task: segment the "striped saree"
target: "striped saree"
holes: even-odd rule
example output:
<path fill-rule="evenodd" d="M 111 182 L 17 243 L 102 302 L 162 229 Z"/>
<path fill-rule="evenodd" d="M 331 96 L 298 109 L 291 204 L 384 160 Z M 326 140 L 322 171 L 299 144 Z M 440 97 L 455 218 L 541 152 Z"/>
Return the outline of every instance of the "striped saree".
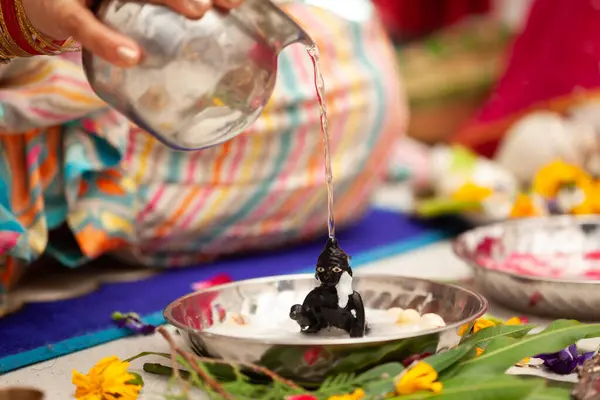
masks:
<path fill-rule="evenodd" d="M 295 44 L 280 56 L 275 93 L 262 116 L 247 132 L 221 146 L 193 153 L 176 152 L 167 148 L 111 110 L 91 92 L 76 56 L 20 60 L 2 70 L 0 99 L 0 291 L 11 286 L 31 262 L 46 253 L 73 268 L 106 253 L 130 262 L 159 267 L 191 265 L 219 255 L 281 245 L 321 235 L 326 229 L 326 191 L 324 183 L 324 161 L 312 67 L 303 47 Z M 359 217 L 368 208 L 373 190 L 384 177 L 393 145 L 405 130 L 406 112 L 392 48 L 373 13 L 360 21 L 347 19 L 325 9 L 294 2 L 285 8 L 314 36 L 321 50 L 330 118 L 332 158 L 336 187 L 336 218 L 344 225 Z M 49 233 L 65 226 L 70 233 L 67 237 Z"/>

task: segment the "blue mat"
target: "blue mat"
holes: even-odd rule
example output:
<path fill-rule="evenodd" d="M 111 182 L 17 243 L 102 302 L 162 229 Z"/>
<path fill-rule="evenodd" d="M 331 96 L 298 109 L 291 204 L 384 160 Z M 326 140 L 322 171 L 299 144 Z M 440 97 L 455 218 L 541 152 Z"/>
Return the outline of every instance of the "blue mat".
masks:
<path fill-rule="evenodd" d="M 113 328 L 110 318 L 113 311 L 135 311 L 144 317 L 145 322 L 157 325 L 163 323 L 162 308 L 175 299 L 190 292 L 192 283 L 208 279 L 218 273 L 227 272 L 235 280 L 312 271 L 317 257 L 326 242 L 324 238 L 317 241 L 270 252 L 223 260 L 197 267 L 167 271 L 154 277 L 139 282 L 107 284 L 91 294 L 79 298 L 49 303 L 30 304 L 17 313 L 0 319 L 0 374 L 35 363 L 64 355 L 127 336 L 129 331 Z M 455 234 L 465 227 L 453 220 L 422 222 L 392 211 L 372 210 L 361 222 L 339 233 L 338 237 L 344 250 L 352 256 L 352 265 L 357 268 L 367 263 L 427 245 Z"/>

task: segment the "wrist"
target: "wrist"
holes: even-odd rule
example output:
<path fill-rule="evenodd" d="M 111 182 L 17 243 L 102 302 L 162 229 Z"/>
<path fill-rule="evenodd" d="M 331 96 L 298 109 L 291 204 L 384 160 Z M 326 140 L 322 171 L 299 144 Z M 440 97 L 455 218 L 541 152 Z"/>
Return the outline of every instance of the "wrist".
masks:
<path fill-rule="evenodd" d="M 1 1 L 11 1 L 14 3 L 19 5 L 23 12 L 24 16 L 35 30 L 42 36 L 51 41 L 59 41 L 68 39 L 69 35 L 65 33 L 60 29 L 60 25 L 46 15 L 39 12 L 40 8 L 40 0 L 0 0 Z"/>
<path fill-rule="evenodd" d="M 27 0 L 0 0 L 0 27 L 2 31 L 2 53 L 9 58 L 33 56 L 38 55 L 54 55 L 59 54 L 65 51 L 73 51 L 71 44 L 72 41 L 51 39 L 49 35 L 44 34 L 31 22 L 27 8 L 31 10 L 32 4 Z"/>

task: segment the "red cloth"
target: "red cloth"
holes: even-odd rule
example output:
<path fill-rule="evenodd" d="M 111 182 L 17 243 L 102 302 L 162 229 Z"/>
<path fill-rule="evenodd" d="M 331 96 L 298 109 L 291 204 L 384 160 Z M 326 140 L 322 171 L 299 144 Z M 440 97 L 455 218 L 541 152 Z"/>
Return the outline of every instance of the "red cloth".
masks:
<path fill-rule="evenodd" d="M 485 13 L 490 10 L 490 0 L 373 0 L 380 13 L 382 20 L 392 35 L 406 37 L 413 37 L 427 34 L 458 21 L 463 17 L 468 15 Z"/>
<path fill-rule="evenodd" d="M 515 40 L 506 69 L 494 92 L 477 115 L 454 137 L 454 141 L 469 146 L 481 154 L 489 156 L 493 155 L 504 133 L 512 123 L 524 113 L 536 109 L 547 109 L 562 112 L 578 102 L 600 95 L 600 10 L 595 1 L 569 0 L 535 0 L 523 31 Z"/>

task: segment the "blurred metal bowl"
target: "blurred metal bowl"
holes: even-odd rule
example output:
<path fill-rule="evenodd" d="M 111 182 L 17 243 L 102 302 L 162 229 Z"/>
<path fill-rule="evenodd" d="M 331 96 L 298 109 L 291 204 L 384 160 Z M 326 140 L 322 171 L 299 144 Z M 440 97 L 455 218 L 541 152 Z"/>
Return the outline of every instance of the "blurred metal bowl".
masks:
<path fill-rule="evenodd" d="M 587 321 L 600 321 L 600 280 L 595 280 L 585 276 L 582 272 L 589 268 L 597 270 L 600 260 L 585 258 L 586 253 L 600 252 L 600 216 L 569 216 L 565 215 L 543 218 L 533 218 L 508 221 L 476 228 L 460 235 L 454 242 L 453 247 L 455 254 L 473 268 L 476 285 L 492 300 L 515 310 L 535 315 L 556 318 L 571 318 Z M 506 259 L 513 253 L 526 253 L 547 258 L 554 258 L 564 273 L 559 276 L 536 276 L 489 268 L 482 260 L 488 258 L 498 262 Z"/>
<path fill-rule="evenodd" d="M 44 400 L 44 394 L 40 390 L 28 387 L 0 387 L 0 400 Z"/>
<path fill-rule="evenodd" d="M 394 307 L 413 308 L 423 313 L 437 313 L 445 319 L 447 326 L 437 329 L 399 335 L 354 338 L 308 337 L 301 335 L 291 338 L 242 338 L 203 331 L 212 325 L 212 310 L 217 303 L 228 312 L 241 312 L 246 309 L 252 315 L 272 311 L 272 303 L 265 304 L 265 296 L 307 293 L 316 285 L 313 275 L 291 275 L 256 279 L 227 284 L 196 292 L 178 299 L 165 308 L 164 315 L 168 322 L 178 328 L 196 353 L 200 355 L 258 364 L 266 367 L 288 378 L 310 383 L 319 382 L 329 375 L 345 372 L 356 372 L 388 360 L 402 360 L 411 355 L 444 350 L 459 343 L 458 328 L 482 316 L 487 311 L 487 301 L 483 296 L 458 286 L 399 276 L 356 274 L 354 281 L 354 288 L 361 293 L 366 307 L 377 309 L 386 309 Z"/>

